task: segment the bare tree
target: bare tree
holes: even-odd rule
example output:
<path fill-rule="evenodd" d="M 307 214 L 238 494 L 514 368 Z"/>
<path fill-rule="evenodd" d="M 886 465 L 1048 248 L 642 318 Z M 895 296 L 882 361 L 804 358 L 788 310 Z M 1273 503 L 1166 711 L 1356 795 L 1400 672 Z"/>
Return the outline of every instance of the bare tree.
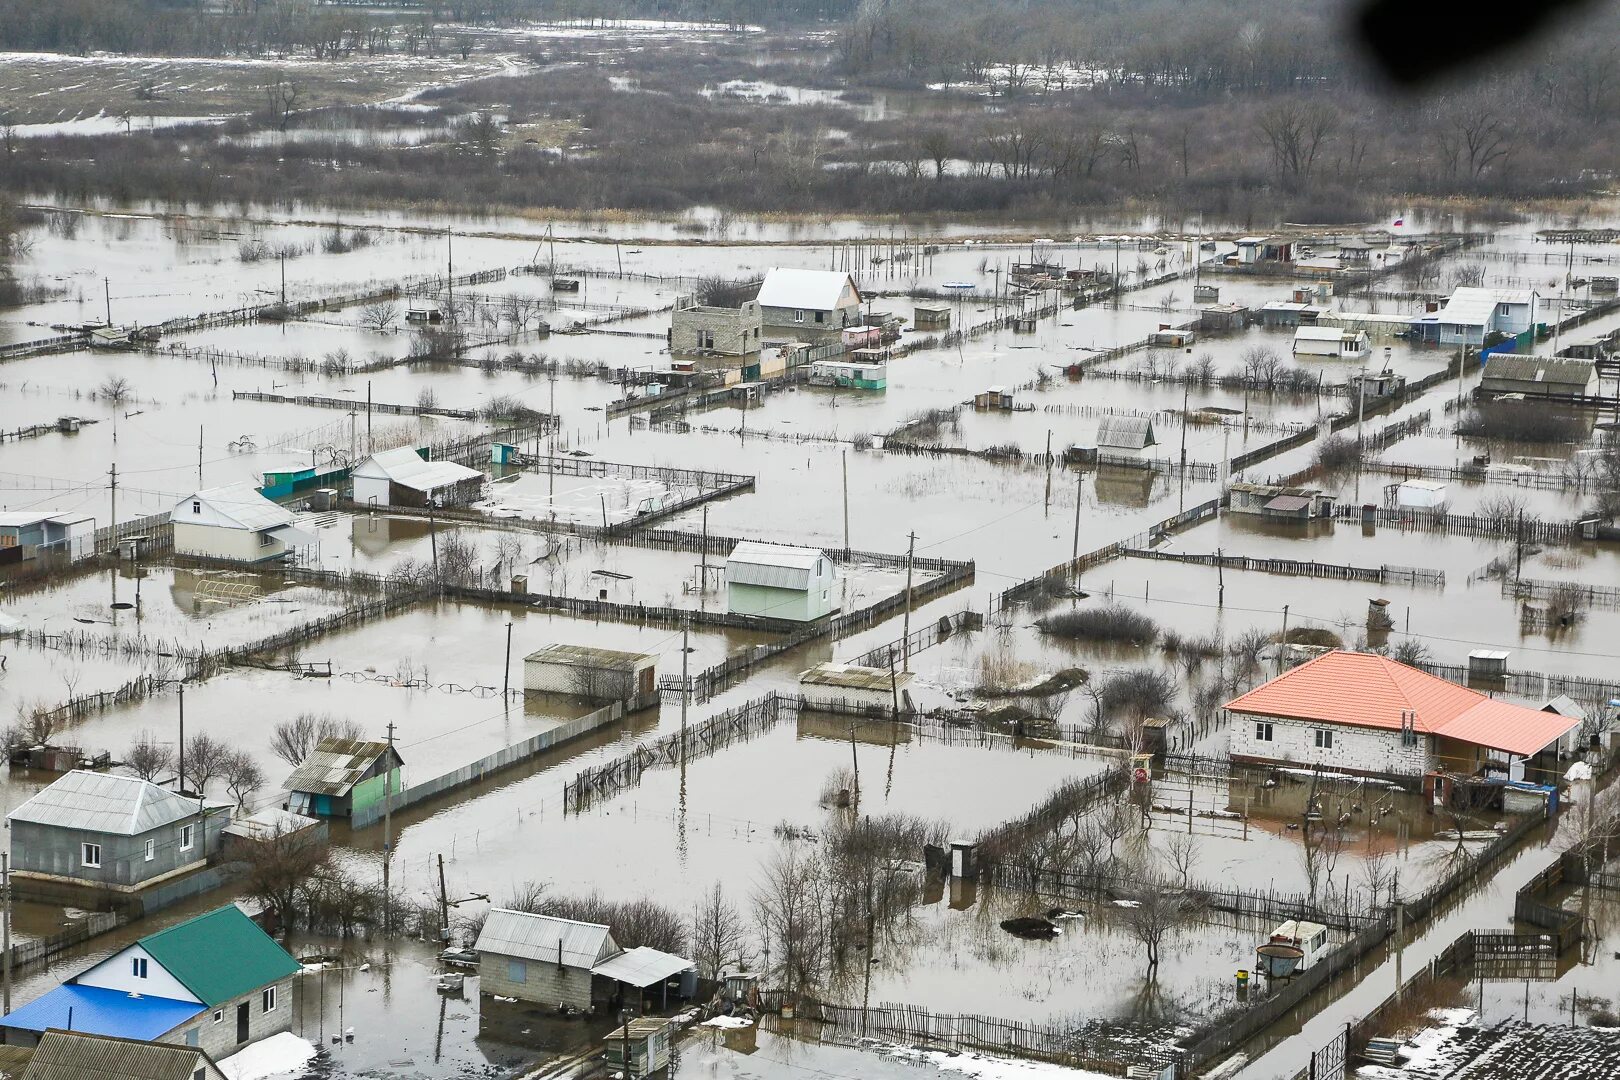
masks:
<path fill-rule="evenodd" d="M 742 914 L 727 898 L 721 884 L 717 881 L 693 908 L 691 934 L 693 956 L 702 977 L 716 979 L 721 968 L 730 965 L 746 966 L 748 960 L 745 929 Z"/>
<path fill-rule="evenodd" d="M 97 390 L 98 396 L 107 400 L 116 408 L 122 407 L 129 399 L 132 393 L 132 386 L 126 377 L 109 375 L 99 386 Z"/>
<path fill-rule="evenodd" d="M 173 746 L 156 739 L 151 731 L 142 729 L 126 753 L 124 764 L 141 779 L 150 781 L 173 769 L 175 758 Z"/>
<path fill-rule="evenodd" d="M 752 895 L 756 919 L 765 937 L 768 953 L 776 962 L 776 977 L 788 993 L 798 993 L 813 984 L 820 967 L 821 938 L 815 932 L 817 921 L 815 897 L 819 868 L 814 858 L 799 851 L 795 843 L 781 845 L 763 868 L 763 877 Z"/>
<path fill-rule="evenodd" d="M 327 738 L 358 740 L 363 737 L 362 727 L 355 721 L 335 718 L 329 714 L 304 712 L 291 719 L 277 722 L 273 729 L 271 741 L 272 753 L 293 767 L 300 766 L 317 743 Z"/>
<path fill-rule="evenodd" d="M 307 915 L 306 897 L 313 884 L 324 878 L 332 868 L 330 848 L 312 829 L 289 831 L 278 827 L 273 834 L 240 846 L 239 857 L 247 865 L 242 884 L 246 894 L 260 901 L 279 915 L 284 926 L 294 926 L 301 911 Z"/>
<path fill-rule="evenodd" d="M 1148 979 L 1155 979 L 1165 939 L 1187 924 L 1196 913 L 1198 905 L 1168 882 L 1150 882 L 1124 899 L 1123 924 L 1146 951 Z"/>
<path fill-rule="evenodd" d="M 360 317 L 361 324 L 369 329 L 379 332 L 385 331 L 396 321 L 398 314 L 398 305 L 391 301 L 377 301 L 361 308 Z"/>
<path fill-rule="evenodd" d="M 220 766 L 220 772 L 231 796 L 239 804 L 244 803 L 253 792 L 263 785 L 265 779 L 263 771 L 251 755 L 243 751 L 235 750 L 226 752 Z"/>
<path fill-rule="evenodd" d="M 186 741 L 184 761 L 185 779 L 189 781 L 194 791 L 200 794 L 206 793 L 208 783 L 222 772 L 229 757 L 232 753 L 231 749 L 205 732 L 198 732 Z"/>
<path fill-rule="evenodd" d="M 1336 128 L 1338 115 L 1335 109 L 1324 103 L 1284 100 L 1264 110 L 1259 116 L 1258 125 L 1270 144 L 1274 166 L 1280 175 L 1296 179 L 1309 177 L 1325 142 Z"/>
<path fill-rule="evenodd" d="M 267 116 L 278 131 L 285 132 L 289 127 L 293 117 L 297 112 L 303 96 L 301 86 L 284 75 L 278 73 L 272 82 L 265 84 L 263 91 Z"/>
<path fill-rule="evenodd" d="M 1166 850 L 1166 857 L 1172 868 L 1179 875 L 1182 889 L 1190 888 L 1190 878 L 1200 859 L 1201 852 L 1195 836 L 1189 832 L 1176 832 L 1169 839 Z"/>

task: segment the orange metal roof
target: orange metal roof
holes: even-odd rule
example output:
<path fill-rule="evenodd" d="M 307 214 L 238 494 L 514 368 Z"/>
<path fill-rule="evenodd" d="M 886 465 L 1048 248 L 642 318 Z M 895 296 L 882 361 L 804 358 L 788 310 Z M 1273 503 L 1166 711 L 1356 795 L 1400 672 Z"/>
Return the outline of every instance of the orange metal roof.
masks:
<path fill-rule="evenodd" d="M 1228 702 L 1225 708 L 1240 712 L 1322 723 L 1400 730 L 1404 711 L 1415 714 L 1414 729 L 1519 755 L 1533 754 L 1557 739 L 1580 722 L 1495 699 L 1376 654 L 1336 650 L 1315 658 Z"/>

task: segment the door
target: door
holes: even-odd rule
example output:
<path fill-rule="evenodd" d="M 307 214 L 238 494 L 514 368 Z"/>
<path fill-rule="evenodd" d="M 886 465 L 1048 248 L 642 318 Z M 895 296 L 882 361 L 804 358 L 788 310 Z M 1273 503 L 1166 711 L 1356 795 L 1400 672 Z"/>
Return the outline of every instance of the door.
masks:
<path fill-rule="evenodd" d="M 238 1044 L 247 1043 L 249 1036 L 250 1005 L 248 1001 L 238 1003 L 236 1014 L 236 1040 Z"/>

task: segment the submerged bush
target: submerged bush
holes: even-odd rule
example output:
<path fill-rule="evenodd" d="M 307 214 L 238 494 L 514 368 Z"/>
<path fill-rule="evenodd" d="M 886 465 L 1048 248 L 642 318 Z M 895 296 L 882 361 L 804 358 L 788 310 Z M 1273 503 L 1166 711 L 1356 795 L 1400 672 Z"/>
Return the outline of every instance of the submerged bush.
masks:
<path fill-rule="evenodd" d="M 1038 619 L 1037 626 L 1044 632 L 1057 636 L 1080 640 L 1126 642 L 1145 645 L 1153 642 L 1158 634 L 1158 628 L 1150 617 L 1117 605 L 1063 612 Z"/>

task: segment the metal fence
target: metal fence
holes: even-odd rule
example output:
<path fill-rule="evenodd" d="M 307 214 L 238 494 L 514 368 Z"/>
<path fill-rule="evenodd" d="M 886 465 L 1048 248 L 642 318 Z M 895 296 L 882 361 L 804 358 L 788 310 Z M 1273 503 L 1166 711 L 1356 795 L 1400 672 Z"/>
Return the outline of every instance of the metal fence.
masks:
<path fill-rule="evenodd" d="M 1386 565 L 1377 568 L 1296 560 L 1257 558 L 1235 555 L 1199 554 L 1135 548 L 1128 548 L 1122 553 L 1129 558 L 1171 561 L 1238 570 L 1263 572 L 1292 576 L 1432 587 L 1444 587 L 1445 571 L 1424 568 Z"/>
<path fill-rule="evenodd" d="M 656 695 L 644 695 L 627 701 L 615 702 L 450 772 L 410 786 L 386 799 L 353 811 L 350 820 L 351 829 L 365 828 L 381 820 L 387 812 L 402 809 L 483 781 L 494 774 L 618 722 L 629 713 L 657 705 Z"/>
<path fill-rule="evenodd" d="M 1525 541 L 1536 543 L 1567 544 L 1578 538 L 1578 527 L 1572 523 L 1525 519 L 1522 523 L 1516 519 L 1484 517 L 1418 509 L 1378 508 L 1370 512 L 1374 523 L 1408 529 L 1476 536 L 1511 538 L 1522 536 Z M 1334 517 L 1344 521 L 1359 522 L 1363 520 L 1364 507 L 1339 503 L 1334 509 Z"/>

